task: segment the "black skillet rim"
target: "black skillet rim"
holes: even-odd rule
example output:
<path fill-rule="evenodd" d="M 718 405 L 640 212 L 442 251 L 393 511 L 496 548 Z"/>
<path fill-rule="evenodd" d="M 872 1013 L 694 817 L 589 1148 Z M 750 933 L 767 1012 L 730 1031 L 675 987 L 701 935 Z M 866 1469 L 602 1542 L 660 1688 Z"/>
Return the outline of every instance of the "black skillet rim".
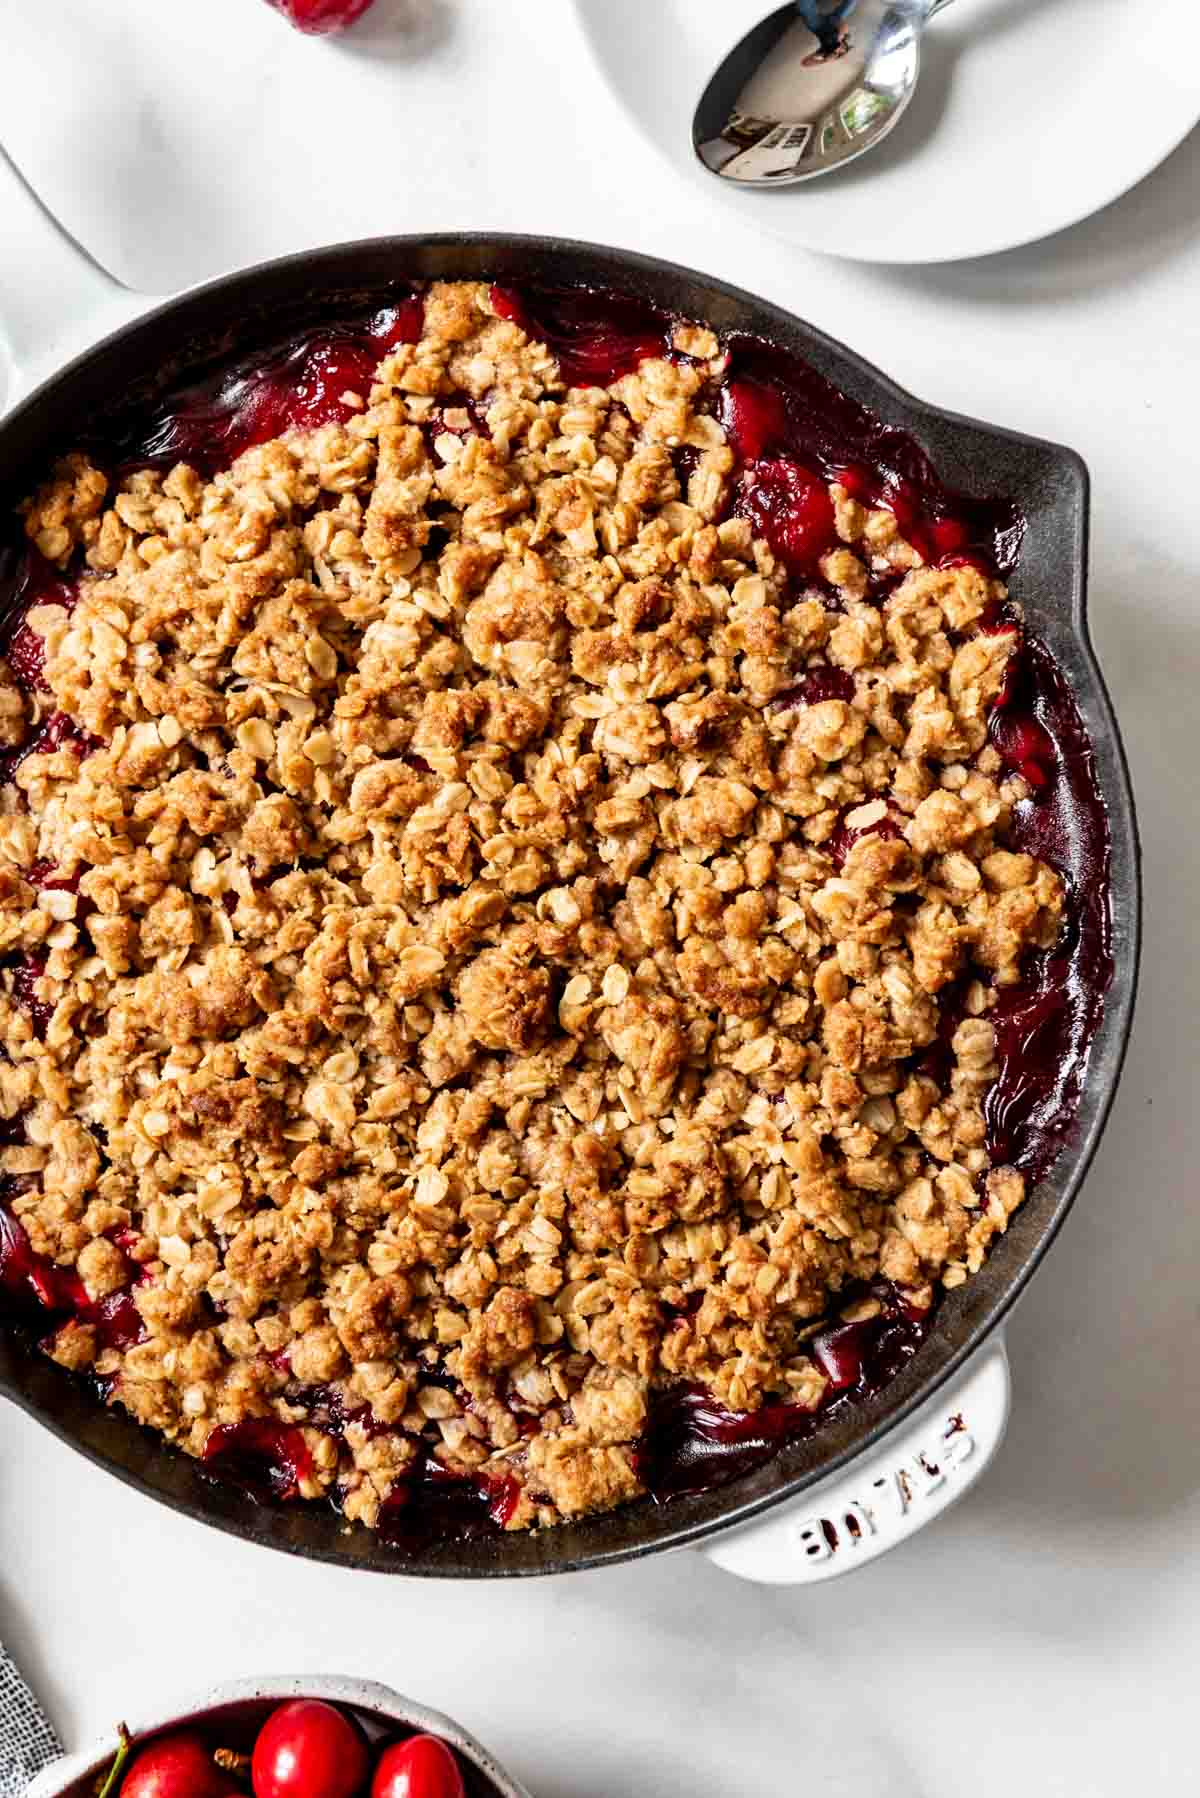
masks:
<path fill-rule="evenodd" d="M 0 1335 L 0 1391 L 99 1466 L 175 1510 L 245 1539 L 312 1559 L 393 1574 L 449 1578 L 517 1577 L 589 1569 L 696 1543 L 714 1532 L 746 1523 L 870 1452 L 947 1383 L 1007 1315 L 1053 1241 L 1088 1172 L 1115 1096 L 1131 1028 L 1141 942 L 1141 854 L 1131 782 L 1120 734 L 1088 632 L 1086 598 L 1089 477 L 1081 457 L 1068 448 L 953 413 L 910 395 L 864 357 L 785 310 L 717 278 L 643 254 L 551 237 L 483 232 L 385 237 L 294 254 L 207 282 L 125 325 L 49 378 L 0 424 L 0 504 L 16 503 L 24 470 L 79 431 L 79 420 L 111 410 L 114 391 L 128 404 L 212 357 L 235 355 L 297 327 L 321 308 L 385 300 L 389 284 L 436 278 L 488 278 L 595 285 L 644 297 L 727 331 L 746 330 L 801 356 L 851 396 L 918 439 L 948 483 L 971 492 L 1009 494 L 1024 511 L 1029 528 L 1013 591 L 1068 676 L 1091 738 L 1112 835 L 1113 984 L 1091 1054 L 1073 1139 L 1029 1198 L 981 1272 L 944 1300 L 937 1327 L 915 1358 L 886 1389 L 805 1442 L 731 1484 L 657 1507 L 648 1501 L 553 1531 L 454 1541 L 411 1558 L 319 1506 L 264 1507 L 204 1476 L 196 1463 L 163 1445 L 122 1414 L 102 1407 L 79 1383 L 10 1336 Z"/>

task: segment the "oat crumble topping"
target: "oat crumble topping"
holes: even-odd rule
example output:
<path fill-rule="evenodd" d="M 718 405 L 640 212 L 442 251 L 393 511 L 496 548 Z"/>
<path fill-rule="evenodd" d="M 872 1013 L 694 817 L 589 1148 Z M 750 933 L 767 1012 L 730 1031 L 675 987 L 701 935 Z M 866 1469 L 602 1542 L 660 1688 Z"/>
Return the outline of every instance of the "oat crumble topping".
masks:
<path fill-rule="evenodd" d="M 734 1409 L 820 1401 L 826 1378 L 804 1346 L 822 1321 L 872 1306 L 863 1284 L 883 1275 L 919 1308 L 977 1268 L 1025 1194 L 1020 1172 L 988 1163 L 982 1103 L 995 1074 L 992 991 L 1020 980 L 1023 953 L 1056 939 L 1065 891 L 1052 868 L 1005 845 L 1013 806 L 1027 791 L 988 745 L 986 721 L 1018 639 L 993 623 L 1004 589 L 973 566 L 926 568 L 891 514 L 830 487 L 839 544 L 820 565 L 840 604 L 795 578 L 729 509 L 735 459 L 711 405 L 721 346 L 701 324 L 610 387 L 564 390 L 553 354 L 496 311 L 484 285 L 432 286 L 420 342 L 388 353 L 352 419 L 257 445 L 207 482 L 186 465 L 111 479 L 81 454 L 65 459 L 26 507 L 27 536 L 51 563 L 86 562 L 76 606 L 40 605 L 27 622 L 46 642 L 44 704 L 0 671 L 0 741 L 19 750 L 53 711 L 75 729 L 18 760 L 0 815 L 1 1113 L 25 1128 L 0 1154 L 32 1250 L 77 1273 L 93 1304 L 132 1286 L 140 1338 L 115 1347 L 82 1314 L 54 1335 L 53 1358 L 108 1382 L 110 1399 L 196 1456 L 217 1427 L 260 1418 L 302 1428 L 309 1456 L 297 1487 L 371 1526 L 423 1450 L 456 1472 L 512 1482 L 507 1527 L 543 1525 L 616 1506 L 642 1491 L 637 1452 L 652 1388 L 686 1379 Z M 868 569 L 885 564 L 902 577 L 881 608 L 866 600 Z M 948 1018 L 948 1083 L 920 1069 Z M 682 490 L 672 450 L 692 451 Z"/>

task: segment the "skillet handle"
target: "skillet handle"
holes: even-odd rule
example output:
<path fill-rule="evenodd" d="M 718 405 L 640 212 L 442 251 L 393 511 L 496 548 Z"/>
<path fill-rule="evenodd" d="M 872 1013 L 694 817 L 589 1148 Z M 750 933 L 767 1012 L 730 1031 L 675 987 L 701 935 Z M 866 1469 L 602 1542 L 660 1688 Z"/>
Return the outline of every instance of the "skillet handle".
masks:
<path fill-rule="evenodd" d="M 861 1567 L 914 1534 L 963 1496 L 986 1470 L 1003 1439 L 1009 1417 L 1011 1389 L 1008 1359 L 1003 1336 L 998 1333 L 936 1397 L 875 1453 L 869 1453 L 836 1476 L 759 1522 L 731 1531 L 702 1546 L 701 1552 L 722 1569 L 754 1582 L 779 1585 L 817 1583 Z"/>
<path fill-rule="evenodd" d="M 0 393 L 0 410 L 7 410 L 39 377 L 141 310 L 148 302 L 117 282 L 54 220 L 6 153 L 0 148 L 0 343 L 4 380 Z"/>

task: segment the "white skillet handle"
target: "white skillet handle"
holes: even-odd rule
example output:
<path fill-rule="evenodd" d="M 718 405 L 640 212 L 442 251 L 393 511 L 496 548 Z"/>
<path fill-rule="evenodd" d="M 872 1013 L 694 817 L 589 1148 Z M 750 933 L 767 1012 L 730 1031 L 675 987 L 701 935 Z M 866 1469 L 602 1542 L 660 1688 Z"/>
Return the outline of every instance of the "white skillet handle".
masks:
<path fill-rule="evenodd" d="M 3 384 L 0 388 L 0 410 L 8 410 L 19 396 L 67 358 L 122 324 L 151 302 L 117 283 L 55 220 L 34 193 L 5 152 L 0 147 L 0 341 Z"/>
<path fill-rule="evenodd" d="M 853 1462 L 846 1471 L 806 1493 L 796 1503 L 703 1545 L 701 1552 L 726 1571 L 760 1584 L 799 1584 L 826 1580 L 863 1566 L 914 1534 L 963 1496 L 984 1473 L 1003 1440 L 1010 1409 L 1010 1376 L 1004 1340 L 997 1334 L 921 1412 L 874 1453 Z"/>

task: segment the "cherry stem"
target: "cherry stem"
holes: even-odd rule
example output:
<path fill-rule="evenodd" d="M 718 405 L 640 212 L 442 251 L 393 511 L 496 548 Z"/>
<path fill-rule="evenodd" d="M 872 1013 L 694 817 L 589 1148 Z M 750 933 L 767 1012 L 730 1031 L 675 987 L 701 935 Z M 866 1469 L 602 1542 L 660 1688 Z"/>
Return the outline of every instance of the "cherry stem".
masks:
<path fill-rule="evenodd" d="M 116 1755 L 106 1777 L 97 1794 L 97 1798 L 111 1798 L 130 1751 L 131 1743 L 126 1724 L 122 1723 L 118 1725 L 119 1746 Z"/>

